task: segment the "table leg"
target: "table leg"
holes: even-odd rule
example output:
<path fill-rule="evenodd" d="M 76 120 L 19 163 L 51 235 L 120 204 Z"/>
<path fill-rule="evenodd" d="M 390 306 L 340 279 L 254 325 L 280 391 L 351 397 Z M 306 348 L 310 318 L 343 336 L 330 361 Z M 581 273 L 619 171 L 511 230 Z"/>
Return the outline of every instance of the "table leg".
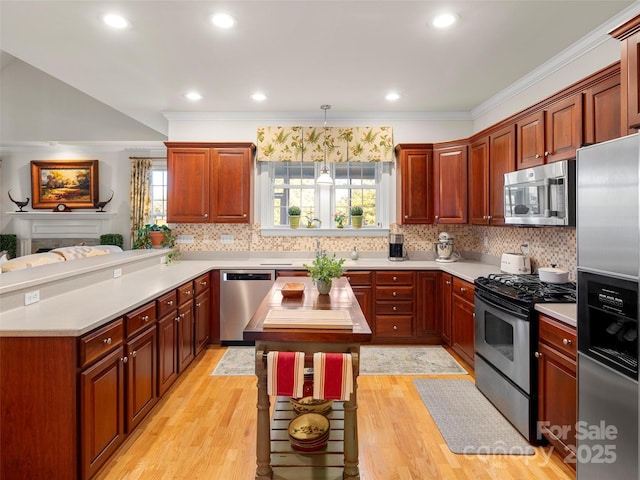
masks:
<path fill-rule="evenodd" d="M 273 475 L 273 471 L 271 467 L 270 420 L 269 414 L 270 408 L 270 400 L 267 391 L 267 371 L 263 359 L 263 350 L 256 347 L 255 372 L 258 378 L 257 383 L 258 396 L 257 401 L 257 426 L 256 449 L 257 464 L 255 480 L 271 480 Z"/>
<path fill-rule="evenodd" d="M 349 401 L 344 402 L 344 469 L 343 480 L 359 480 L 360 478 L 358 465 L 359 461 L 357 419 L 357 377 L 359 370 L 358 361 L 359 363 L 359 354 L 353 355 L 353 370 L 354 374 L 353 379 L 354 384 L 352 393 Z"/>

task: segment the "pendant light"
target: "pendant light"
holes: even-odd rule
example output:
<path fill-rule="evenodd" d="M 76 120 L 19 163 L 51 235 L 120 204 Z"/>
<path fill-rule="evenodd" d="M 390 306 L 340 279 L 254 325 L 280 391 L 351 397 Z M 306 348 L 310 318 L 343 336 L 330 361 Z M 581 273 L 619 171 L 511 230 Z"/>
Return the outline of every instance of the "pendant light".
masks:
<path fill-rule="evenodd" d="M 322 185 L 333 185 L 333 180 L 329 174 L 329 170 L 327 166 L 327 149 L 326 136 L 327 114 L 327 110 L 331 108 L 331 105 L 321 105 L 320 107 L 324 112 L 324 164 L 321 170 L 321 175 L 317 178 L 316 183 Z"/>

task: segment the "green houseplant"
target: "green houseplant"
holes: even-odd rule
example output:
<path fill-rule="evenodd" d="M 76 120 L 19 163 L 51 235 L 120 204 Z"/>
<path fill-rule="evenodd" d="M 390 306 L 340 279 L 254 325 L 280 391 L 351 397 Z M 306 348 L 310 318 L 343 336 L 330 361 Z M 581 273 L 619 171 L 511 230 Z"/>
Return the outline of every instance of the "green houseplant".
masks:
<path fill-rule="evenodd" d="M 360 206 L 352 206 L 350 210 L 351 218 L 351 223 L 354 229 L 355 228 L 361 228 L 362 226 L 363 212 L 363 208 Z"/>
<path fill-rule="evenodd" d="M 295 229 L 299 227 L 299 226 L 301 211 L 300 207 L 296 206 L 290 206 L 288 210 L 289 220 L 289 224 L 291 228 Z"/>
<path fill-rule="evenodd" d="M 341 277 L 344 273 L 343 264 L 346 259 L 336 259 L 335 252 L 332 257 L 328 257 L 325 253 L 318 253 L 313 261 L 311 265 L 303 264 L 303 266 L 308 270 L 309 275 L 316 284 L 319 294 L 328 294 L 331 288 L 332 279 Z"/>
<path fill-rule="evenodd" d="M 346 215 L 343 213 L 336 213 L 334 216 L 334 221 L 336 222 L 337 228 L 344 228 L 344 223 L 346 219 Z"/>
<path fill-rule="evenodd" d="M 173 248 L 175 245 L 175 236 L 171 235 L 171 230 L 167 225 L 147 224 L 138 230 L 136 238 L 132 246 L 133 249 L 166 248 Z"/>
<path fill-rule="evenodd" d="M 110 234 L 104 234 L 100 236 L 100 245 L 114 245 L 123 248 L 123 237 L 121 234 L 114 233 Z"/>

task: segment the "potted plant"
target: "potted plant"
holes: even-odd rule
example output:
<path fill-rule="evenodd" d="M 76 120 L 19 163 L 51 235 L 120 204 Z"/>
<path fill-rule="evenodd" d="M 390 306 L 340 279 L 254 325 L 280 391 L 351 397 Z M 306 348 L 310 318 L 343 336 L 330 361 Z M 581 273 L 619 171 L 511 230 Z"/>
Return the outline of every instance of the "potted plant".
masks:
<path fill-rule="evenodd" d="M 336 213 L 334 216 L 334 221 L 336 222 L 337 226 L 337 228 L 344 228 L 344 223 L 346 219 L 346 215 L 343 213 Z"/>
<path fill-rule="evenodd" d="M 332 285 L 332 279 L 341 277 L 345 270 L 341 267 L 346 259 L 336 259 L 335 252 L 332 257 L 328 257 L 325 253 L 318 253 L 313 261 L 311 265 L 303 264 L 303 266 L 308 270 L 309 275 L 316 284 L 319 294 L 328 294 Z"/>
<path fill-rule="evenodd" d="M 116 233 L 106 234 L 101 235 L 99 241 L 100 245 L 114 245 L 123 248 L 123 235 Z"/>
<path fill-rule="evenodd" d="M 167 225 L 147 224 L 138 230 L 137 237 L 134 242 L 132 248 L 135 249 L 163 248 L 173 248 L 175 245 L 175 236 L 171 236 L 171 230 Z"/>
<path fill-rule="evenodd" d="M 288 210 L 289 220 L 289 224 L 291 228 L 295 229 L 299 227 L 299 226 L 301 211 L 300 207 L 296 206 L 290 206 Z"/>
<path fill-rule="evenodd" d="M 351 218 L 351 223 L 354 229 L 355 228 L 361 228 L 362 224 L 363 216 L 363 210 L 361 206 L 352 206 L 350 210 Z"/>
<path fill-rule="evenodd" d="M 317 218 L 313 217 L 311 210 L 310 212 L 309 210 L 308 215 L 305 216 L 307 223 L 307 228 L 315 228 L 316 226 L 316 221 L 319 227 L 321 223 L 321 220 Z"/>

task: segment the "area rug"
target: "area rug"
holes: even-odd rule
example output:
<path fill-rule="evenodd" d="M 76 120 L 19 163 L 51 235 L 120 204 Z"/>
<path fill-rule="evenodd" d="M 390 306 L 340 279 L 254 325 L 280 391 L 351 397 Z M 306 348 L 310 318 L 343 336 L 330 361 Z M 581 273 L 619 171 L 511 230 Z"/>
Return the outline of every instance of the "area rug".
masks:
<path fill-rule="evenodd" d="M 467 372 L 445 349 L 439 346 L 403 346 L 399 347 L 383 346 L 361 346 L 360 375 L 427 375 L 466 374 Z M 254 375 L 254 347 L 240 346 L 230 346 L 226 351 L 211 375 Z"/>
<path fill-rule="evenodd" d="M 531 455 L 535 453 L 534 449 L 518 431 L 505 419 L 493 405 L 475 386 L 471 381 L 463 379 L 414 379 L 413 383 L 451 451 L 456 454 Z"/>

